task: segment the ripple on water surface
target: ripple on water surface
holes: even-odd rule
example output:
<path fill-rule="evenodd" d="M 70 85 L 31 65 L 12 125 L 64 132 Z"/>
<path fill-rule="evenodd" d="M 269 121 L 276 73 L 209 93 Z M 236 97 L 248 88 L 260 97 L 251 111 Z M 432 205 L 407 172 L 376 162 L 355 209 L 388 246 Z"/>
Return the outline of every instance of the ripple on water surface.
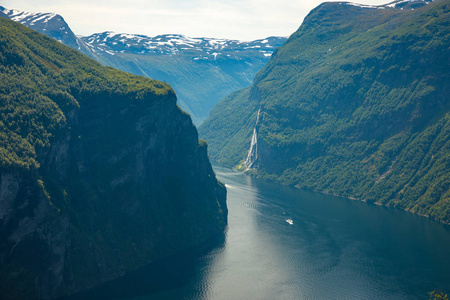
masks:
<path fill-rule="evenodd" d="M 129 280 L 117 280 L 106 290 L 115 290 L 120 297 L 104 296 L 101 291 L 93 296 L 88 294 L 78 299 L 131 299 L 135 300 L 168 299 L 202 299 L 207 300 L 240 299 L 428 299 L 428 292 L 439 289 L 450 293 L 450 227 L 401 211 L 335 197 L 302 191 L 263 182 L 226 168 L 215 166 L 215 171 L 219 179 L 226 184 L 229 213 L 228 225 L 224 239 L 208 248 L 184 253 L 143 270 Z M 144 289 L 145 284 L 153 288 Z M 157 280 L 156 286 L 151 285 Z"/>

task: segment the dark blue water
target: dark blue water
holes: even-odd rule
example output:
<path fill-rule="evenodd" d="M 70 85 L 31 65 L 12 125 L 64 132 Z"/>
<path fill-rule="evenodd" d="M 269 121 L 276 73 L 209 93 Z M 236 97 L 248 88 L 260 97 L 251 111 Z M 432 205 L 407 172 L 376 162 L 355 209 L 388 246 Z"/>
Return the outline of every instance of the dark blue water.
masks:
<path fill-rule="evenodd" d="M 218 178 L 226 183 L 228 192 L 229 224 L 224 238 L 218 242 L 219 246 L 196 249 L 152 265 L 113 283 L 82 296 L 83 299 L 127 299 L 132 300 L 169 299 L 422 299 L 428 299 L 428 292 L 436 289 L 450 292 L 450 227 L 406 212 L 330 196 L 302 191 L 263 182 L 223 167 L 215 167 Z"/>

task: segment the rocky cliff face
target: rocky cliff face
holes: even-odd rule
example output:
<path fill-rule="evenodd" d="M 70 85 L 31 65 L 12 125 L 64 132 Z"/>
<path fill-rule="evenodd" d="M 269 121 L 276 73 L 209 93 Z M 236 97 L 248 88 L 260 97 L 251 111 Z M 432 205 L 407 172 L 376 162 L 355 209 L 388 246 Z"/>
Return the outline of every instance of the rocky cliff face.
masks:
<path fill-rule="evenodd" d="M 199 141 L 197 132 L 189 116 L 177 108 L 174 91 L 166 84 L 103 67 L 80 54 L 19 24 L 0 18 L 0 72 L 2 79 L 0 86 L 1 115 L 0 138 L 0 299 L 48 299 L 80 291 L 117 277 L 158 259 L 197 245 L 224 230 L 227 215 L 225 187 L 217 181 L 207 157 L 206 143 Z"/>

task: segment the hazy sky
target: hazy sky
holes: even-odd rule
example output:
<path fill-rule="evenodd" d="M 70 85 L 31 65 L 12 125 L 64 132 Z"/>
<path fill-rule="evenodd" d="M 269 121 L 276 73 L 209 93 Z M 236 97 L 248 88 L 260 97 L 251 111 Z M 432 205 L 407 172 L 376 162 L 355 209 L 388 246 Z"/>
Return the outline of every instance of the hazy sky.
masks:
<path fill-rule="evenodd" d="M 183 34 L 193 37 L 211 37 L 250 40 L 272 36 L 288 36 L 298 28 L 309 11 L 324 1 L 318 0 L 0 0 L 0 6 L 33 12 L 53 12 L 62 15 L 73 31 L 79 35 L 88 35 L 109 30 L 121 33 L 128 33 L 143 34 L 152 36 L 160 34 Z M 361 0 L 357 3 L 372 4 L 383 4 L 393 0 Z"/>

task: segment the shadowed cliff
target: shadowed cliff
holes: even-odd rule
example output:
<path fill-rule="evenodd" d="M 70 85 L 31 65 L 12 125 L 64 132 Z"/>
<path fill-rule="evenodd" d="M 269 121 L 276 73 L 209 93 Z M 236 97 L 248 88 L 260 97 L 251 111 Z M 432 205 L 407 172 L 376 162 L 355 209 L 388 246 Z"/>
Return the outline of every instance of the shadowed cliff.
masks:
<path fill-rule="evenodd" d="M 79 53 L 45 36 L 14 22 L 0 18 L 0 283 L 0 299 L 53 298 L 83 290 L 117 277 L 151 262 L 197 245 L 223 231 L 227 216 L 225 187 L 217 181 L 208 159 L 206 143 L 198 140 L 197 132 L 189 116 L 177 107 L 175 93 L 167 84 L 104 67 Z"/>

